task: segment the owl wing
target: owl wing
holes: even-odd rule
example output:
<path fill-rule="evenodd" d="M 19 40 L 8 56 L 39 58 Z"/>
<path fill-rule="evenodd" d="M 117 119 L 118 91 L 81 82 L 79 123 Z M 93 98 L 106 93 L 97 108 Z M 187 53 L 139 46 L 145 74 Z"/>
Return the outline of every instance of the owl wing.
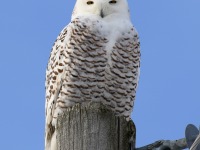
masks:
<path fill-rule="evenodd" d="M 69 32 L 71 28 L 69 24 L 68 26 L 67 26 L 63 29 L 58 37 L 55 42 L 52 49 L 48 64 L 46 72 L 46 79 L 45 83 L 46 95 L 46 102 L 45 106 L 46 118 L 45 141 L 50 140 L 55 129 L 55 125 L 53 125 L 54 113 L 56 107 L 57 99 L 59 95 L 59 92 L 62 86 L 62 81 L 64 74 L 64 62 L 66 59 L 65 51 L 66 52 L 67 51 L 66 48 L 66 42 L 64 42 L 68 39 L 69 35 Z"/>
<path fill-rule="evenodd" d="M 114 84 L 110 84 L 116 89 L 114 94 L 114 98 L 113 98 L 115 101 L 119 99 L 122 101 L 116 103 L 115 111 L 116 113 L 125 116 L 129 121 L 131 113 L 133 109 L 136 93 L 136 91 L 139 79 L 140 69 L 140 43 L 139 39 L 138 34 L 134 27 L 130 26 L 131 28 L 125 31 L 115 42 L 115 44 L 111 53 L 111 59 L 113 67 L 110 68 L 111 72 L 115 78 L 116 83 Z M 105 84 L 109 84 L 108 80 Z M 121 88 L 118 87 L 123 87 Z"/>

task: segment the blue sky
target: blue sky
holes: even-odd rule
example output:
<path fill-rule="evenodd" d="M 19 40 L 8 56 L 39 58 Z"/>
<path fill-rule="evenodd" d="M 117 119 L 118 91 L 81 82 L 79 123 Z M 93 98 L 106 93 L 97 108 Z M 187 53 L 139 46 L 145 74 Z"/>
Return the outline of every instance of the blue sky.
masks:
<path fill-rule="evenodd" d="M 141 62 L 141 75 L 134 110 L 132 116 L 137 128 L 137 147 L 142 146 L 160 139 L 178 139 L 184 137 L 184 131 L 187 124 L 192 123 L 198 126 L 200 123 L 199 117 L 200 95 L 200 29 L 200 0 L 129 0 L 131 12 L 132 20 L 140 35 L 142 59 Z M 45 92 L 44 88 L 45 74 L 45 70 L 52 45 L 57 36 L 62 29 L 70 20 L 71 13 L 75 0 L 57 0 L 59 1 L 45 0 L 41 1 L 37 0 L 7 0 L 0 2 L 0 41 L 1 47 L 0 72 L 1 110 L 0 108 L 1 118 L 0 128 L 1 132 L 0 138 L 1 144 L 1 149 L 12 150 L 42 150 L 44 146 L 44 114 Z"/>

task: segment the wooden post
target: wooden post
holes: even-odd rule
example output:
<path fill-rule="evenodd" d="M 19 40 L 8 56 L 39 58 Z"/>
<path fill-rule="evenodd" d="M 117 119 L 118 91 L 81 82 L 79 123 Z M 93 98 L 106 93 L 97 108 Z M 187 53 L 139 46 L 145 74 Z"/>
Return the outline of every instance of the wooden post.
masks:
<path fill-rule="evenodd" d="M 123 117 L 118 117 L 114 115 L 114 113 L 101 104 L 92 102 L 86 106 L 77 105 L 70 109 L 66 111 L 63 115 L 58 117 L 58 125 L 56 129 L 57 135 L 57 150 L 132 150 L 135 146 L 135 127 L 132 121 L 127 122 Z M 129 146 L 132 145 L 132 149 L 131 146 Z"/>

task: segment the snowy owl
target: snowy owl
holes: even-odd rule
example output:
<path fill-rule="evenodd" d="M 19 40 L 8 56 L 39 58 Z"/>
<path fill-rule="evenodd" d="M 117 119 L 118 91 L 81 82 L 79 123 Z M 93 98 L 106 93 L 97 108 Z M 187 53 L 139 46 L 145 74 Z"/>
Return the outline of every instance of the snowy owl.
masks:
<path fill-rule="evenodd" d="M 137 85 L 138 84 L 140 61 L 140 44 L 137 33 L 131 22 L 127 0 L 77 0 L 75 6 L 72 16 L 71 22 L 63 29 L 55 42 L 50 56 L 46 73 L 46 107 L 46 125 L 45 148 L 47 150 L 56 150 L 56 134 L 55 130 L 57 121 L 57 116 L 63 112 L 68 108 L 73 106 L 78 103 L 85 103 L 93 101 L 102 103 L 118 115 L 123 116 L 129 119 L 133 108 Z"/>

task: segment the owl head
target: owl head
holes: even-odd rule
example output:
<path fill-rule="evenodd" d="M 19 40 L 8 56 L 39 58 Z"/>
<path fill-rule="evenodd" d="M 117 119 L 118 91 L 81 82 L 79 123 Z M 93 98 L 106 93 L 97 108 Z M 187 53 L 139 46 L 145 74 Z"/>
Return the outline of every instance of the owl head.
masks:
<path fill-rule="evenodd" d="M 120 17 L 127 18 L 125 17 L 129 18 L 129 10 L 127 0 L 77 0 L 75 6 L 74 11 L 72 17 L 72 19 L 77 17 L 80 16 L 85 16 L 87 15 L 92 16 L 90 15 L 98 17 L 102 19 L 107 18 Z"/>

